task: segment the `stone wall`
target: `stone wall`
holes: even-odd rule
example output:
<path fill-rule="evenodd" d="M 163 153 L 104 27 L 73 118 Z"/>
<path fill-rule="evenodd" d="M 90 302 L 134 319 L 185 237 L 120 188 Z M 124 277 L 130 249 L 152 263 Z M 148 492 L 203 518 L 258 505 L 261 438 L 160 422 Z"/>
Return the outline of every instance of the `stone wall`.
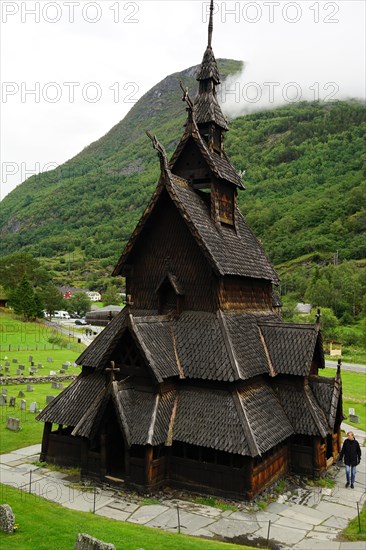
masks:
<path fill-rule="evenodd" d="M 73 380 L 77 378 L 77 375 L 73 375 L 57 375 L 37 376 L 39 377 L 31 376 L 21 376 L 11 377 L 3 378 L 5 377 L 0 378 L 0 385 L 25 384 L 30 384 L 45 383 L 54 381 L 61 382 L 69 380 Z"/>

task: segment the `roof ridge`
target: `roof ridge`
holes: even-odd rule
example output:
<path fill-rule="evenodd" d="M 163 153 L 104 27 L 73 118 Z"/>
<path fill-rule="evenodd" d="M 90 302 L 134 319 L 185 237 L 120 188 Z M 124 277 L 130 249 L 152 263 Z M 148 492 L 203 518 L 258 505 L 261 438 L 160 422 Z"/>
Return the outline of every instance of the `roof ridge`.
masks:
<path fill-rule="evenodd" d="M 305 383 L 303 390 L 305 400 L 308 404 L 308 408 L 315 423 L 322 437 L 326 436 L 328 432 L 325 431 L 320 421 L 319 415 L 315 412 L 314 407 L 314 401 L 318 406 L 321 413 L 324 417 L 324 421 L 328 427 L 328 422 L 323 410 L 318 404 L 316 399 L 312 392 L 310 387 L 308 383 Z"/>
<path fill-rule="evenodd" d="M 257 444 L 255 436 L 252 429 L 238 390 L 237 388 L 234 388 L 231 393 L 238 415 L 241 421 L 241 425 L 252 456 L 261 456 L 261 452 Z"/>
<path fill-rule="evenodd" d="M 242 378 L 238 362 L 235 353 L 234 348 L 226 322 L 223 311 L 219 309 L 217 312 L 217 317 L 219 324 L 223 337 L 229 359 L 235 374 L 236 374 L 237 378 L 234 375 L 234 379 L 240 379 Z"/>

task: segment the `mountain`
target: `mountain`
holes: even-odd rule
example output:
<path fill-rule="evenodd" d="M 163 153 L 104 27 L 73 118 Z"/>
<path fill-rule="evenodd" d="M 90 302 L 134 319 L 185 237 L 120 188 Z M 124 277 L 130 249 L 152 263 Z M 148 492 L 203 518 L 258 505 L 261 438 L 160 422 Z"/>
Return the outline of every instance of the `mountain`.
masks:
<path fill-rule="evenodd" d="M 246 171 L 244 179 L 246 190 L 239 194 L 239 204 L 257 236 L 261 239 L 268 254 L 277 265 L 303 257 L 328 261 L 337 250 L 341 259 L 365 258 L 366 200 L 364 147 L 366 129 L 365 108 L 361 103 L 354 102 L 300 103 L 238 117 L 230 123 L 230 130 L 226 137 L 226 149 L 237 169 Z M 156 135 L 171 155 L 182 133 L 186 114 L 178 81 L 183 80 L 193 98 L 197 88 L 195 78 L 198 67 L 192 67 L 182 72 L 171 75 L 155 86 L 136 103 L 127 116 L 106 134 L 56 170 L 29 178 L 9 194 L 1 203 L 0 238 L 0 256 L 22 249 L 44 259 L 58 281 L 79 284 L 95 276 L 109 274 L 152 193 L 159 175 L 159 163 L 145 129 Z M 240 71 L 242 63 L 231 60 L 219 60 L 219 68 L 223 77 Z"/>

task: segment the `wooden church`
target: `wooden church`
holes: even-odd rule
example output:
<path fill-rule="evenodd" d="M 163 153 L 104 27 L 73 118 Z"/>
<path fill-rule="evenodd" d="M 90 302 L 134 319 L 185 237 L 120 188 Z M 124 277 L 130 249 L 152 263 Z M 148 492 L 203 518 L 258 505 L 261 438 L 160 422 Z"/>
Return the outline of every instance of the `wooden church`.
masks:
<path fill-rule="evenodd" d="M 170 162 L 157 139 L 152 138 L 160 160 L 161 172 L 156 190 L 113 272 L 126 278 L 128 304 L 77 359 L 83 370 L 78 378 L 37 416 L 45 423 L 40 460 L 79 467 L 84 475 L 145 490 L 151 490 L 166 485 L 207 493 L 251 499 L 288 471 L 319 477 L 339 455 L 342 408 L 340 369 L 334 379 L 318 376 L 318 369 L 325 367 L 319 323 L 312 325 L 289 324 L 281 322 L 279 304 L 273 289 L 279 278 L 238 208 L 237 193 L 244 187 L 224 148 L 224 137 L 228 127 L 218 102 L 216 92 L 220 77 L 211 45 L 213 5 L 211 1 L 208 45 L 198 74 L 199 90 L 194 102 L 184 93 L 188 114 L 184 133 Z"/>

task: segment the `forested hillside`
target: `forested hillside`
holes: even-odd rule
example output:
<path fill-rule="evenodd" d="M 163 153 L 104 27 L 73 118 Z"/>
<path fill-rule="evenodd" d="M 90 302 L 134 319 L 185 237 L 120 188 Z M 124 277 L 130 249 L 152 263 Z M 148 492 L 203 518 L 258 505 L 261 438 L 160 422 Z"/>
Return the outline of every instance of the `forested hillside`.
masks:
<path fill-rule="evenodd" d="M 332 103 L 301 103 L 239 117 L 230 122 L 230 130 L 226 137 L 226 148 L 237 169 L 245 171 L 244 182 L 247 189 L 239 194 L 239 204 L 247 219 L 287 282 L 289 272 L 296 274 L 296 266 L 321 265 L 348 260 L 357 260 L 360 267 L 365 256 L 366 202 L 365 134 L 366 130 L 365 107 L 359 102 L 336 102 Z M 29 179 L 19 186 L 1 202 L 0 252 L 2 256 L 18 250 L 28 251 L 45 262 L 57 281 L 98 287 L 98 281 L 109 274 L 149 199 L 156 184 L 159 173 L 159 162 L 144 129 L 155 134 L 166 147 L 168 154 L 172 153 L 181 135 L 186 114 L 179 83 L 180 78 L 189 87 L 191 95 L 195 95 L 196 83 L 194 79 L 196 67 L 168 77 L 149 91 L 111 131 L 58 169 Z M 218 65 L 223 76 L 240 70 L 241 63 L 230 60 L 221 60 Z"/>

